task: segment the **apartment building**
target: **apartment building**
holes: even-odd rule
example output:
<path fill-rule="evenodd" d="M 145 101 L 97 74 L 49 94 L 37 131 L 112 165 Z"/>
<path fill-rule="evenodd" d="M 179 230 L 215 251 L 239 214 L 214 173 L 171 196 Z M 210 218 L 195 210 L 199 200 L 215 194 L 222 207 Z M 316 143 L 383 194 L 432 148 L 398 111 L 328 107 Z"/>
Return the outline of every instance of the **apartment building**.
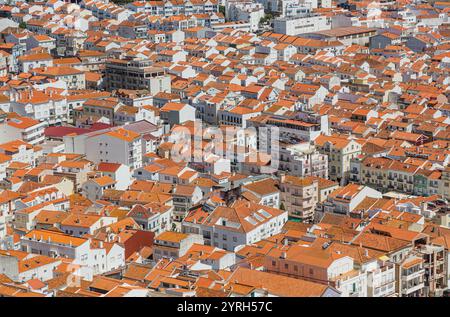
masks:
<path fill-rule="evenodd" d="M 30 166 L 35 166 L 38 157 L 42 155 L 42 149 L 32 145 L 20 140 L 15 140 L 7 143 L 0 144 L 0 154 L 8 155 L 11 159 L 11 161 L 19 162 L 27 164 Z M 8 171 L 6 171 L 6 172 L 8 176 Z"/>
<path fill-rule="evenodd" d="M 363 269 L 367 271 L 367 276 L 368 280 L 367 284 L 368 288 L 367 295 L 369 297 L 391 297 L 397 294 L 396 291 L 396 267 L 394 263 L 390 262 L 388 258 L 383 256 L 378 259 Z"/>
<path fill-rule="evenodd" d="M 168 1 L 155 1 L 154 3 L 150 4 L 144 1 L 136 1 L 129 3 L 126 7 L 131 11 L 140 13 L 142 12 L 147 13 L 153 16 L 162 16 L 167 17 L 180 15 L 184 15 L 189 16 L 195 14 L 208 14 L 220 11 L 219 10 L 219 2 L 215 0 L 202 0 L 200 1 L 183 1 L 175 3 Z"/>
<path fill-rule="evenodd" d="M 196 232 L 203 235 L 204 241 L 206 245 L 216 246 L 225 250 L 233 251 L 237 246 L 254 243 L 277 234 L 280 232 L 288 217 L 288 212 L 242 200 L 237 200 L 230 207 L 222 206 L 217 207 L 205 217 L 204 213 L 198 210 L 194 210 L 183 220 L 182 227 L 182 232 Z"/>
<path fill-rule="evenodd" d="M 195 244 L 203 244 L 203 236 L 196 234 L 189 234 L 171 231 L 167 231 L 160 234 L 154 238 L 153 253 L 156 261 L 162 258 L 169 258 L 176 259 L 185 255 L 188 250 Z"/>
<path fill-rule="evenodd" d="M 89 200 L 94 201 L 98 200 L 102 198 L 106 190 L 115 188 L 116 181 L 114 181 L 111 177 L 107 176 L 102 176 L 100 177 L 92 178 L 83 183 L 81 187 L 81 191 L 84 197 L 88 198 Z"/>
<path fill-rule="evenodd" d="M 67 122 L 68 120 L 69 109 L 67 103 L 67 98 L 61 94 L 61 90 L 55 89 L 48 89 L 43 91 L 30 89 L 13 92 L 11 100 L 11 110 L 22 116 L 30 117 L 36 120 L 49 124 L 59 124 L 63 122 Z"/>
<path fill-rule="evenodd" d="M 160 92 L 171 92 L 171 86 L 170 77 L 166 75 L 163 69 L 158 67 L 153 67 L 151 60 L 130 60 L 110 59 L 105 62 L 105 75 L 106 89 L 110 91 L 120 89 L 142 90 L 143 89 L 148 90 L 150 94 L 155 95 Z"/>
<path fill-rule="evenodd" d="M 72 149 L 72 153 L 85 154 L 87 159 L 97 164 L 102 162 L 111 163 L 118 163 L 128 165 L 131 170 L 138 168 L 142 166 L 142 138 L 140 134 L 123 128 L 115 128 L 100 132 L 94 132 L 77 136 L 66 136 L 64 141 L 65 141 L 67 149 Z"/>
<path fill-rule="evenodd" d="M 51 66 L 53 67 L 36 68 L 31 71 L 36 75 L 45 76 L 51 79 L 60 80 L 66 83 L 68 89 L 80 90 L 86 88 L 86 83 L 85 72 L 76 68 L 68 66 Z"/>
<path fill-rule="evenodd" d="M 279 153 L 274 152 L 273 154 L 274 158 L 279 160 L 279 168 L 285 171 L 291 175 L 300 177 L 313 176 L 325 178 L 328 178 L 328 156 L 319 152 L 314 145 L 308 142 L 304 142 L 299 144 L 287 144 L 281 143 Z"/>
<path fill-rule="evenodd" d="M 172 229 L 172 219 L 174 215 L 174 206 L 164 205 L 157 203 L 149 203 L 145 205 L 137 204 L 133 206 L 127 216 L 132 218 L 141 226 L 143 230 L 154 232 L 155 234 L 159 234 Z"/>
<path fill-rule="evenodd" d="M 407 194 L 412 194 L 420 196 L 431 196 L 437 194 L 441 195 L 445 197 L 450 187 L 445 185 L 446 181 L 446 173 L 438 170 L 432 170 L 426 169 L 421 166 L 411 164 L 384 157 L 366 157 L 362 159 L 356 158 L 351 159 L 350 181 L 366 185 L 383 192 L 395 191 Z"/>
<path fill-rule="evenodd" d="M 74 122 L 79 122 L 77 121 L 84 117 L 95 116 L 99 118 L 106 118 L 105 122 L 112 125 L 115 121 L 115 115 L 116 113 L 122 105 L 118 99 L 113 97 L 109 97 L 107 98 L 98 99 L 96 98 L 88 99 L 84 102 L 83 102 L 81 107 L 78 107 L 73 110 L 73 116 Z"/>
<path fill-rule="evenodd" d="M 328 175 L 331 180 L 346 184 L 345 183 L 350 177 L 350 166 L 351 160 L 361 154 L 362 145 L 353 139 L 348 139 L 344 137 L 335 137 L 322 135 L 316 138 L 315 142 L 320 153 L 324 154 L 328 156 Z"/>
<path fill-rule="evenodd" d="M 301 178 L 296 176 L 286 175 L 282 175 L 280 181 L 281 203 L 284 210 L 288 211 L 290 217 L 301 220 L 303 222 L 313 220 L 315 208 L 319 200 L 319 182 L 317 178 L 307 177 Z"/>
<path fill-rule="evenodd" d="M 275 208 L 279 208 L 280 204 L 280 191 L 275 180 L 268 178 L 269 179 L 257 180 L 253 182 L 245 183 L 241 186 L 241 195 L 247 199 L 263 205 Z"/>
<path fill-rule="evenodd" d="M 64 155 L 63 155 L 55 160 L 56 166 L 53 173 L 56 176 L 61 176 L 68 179 L 72 181 L 74 185 L 74 191 L 78 192 L 82 189 L 82 184 L 86 182 L 88 175 L 94 168 L 94 164 L 90 161 L 81 159 L 77 160 L 66 160 Z"/>
<path fill-rule="evenodd" d="M 438 184 L 440 185 L 439 192 L 445 199 L 450 199 L 450 167 L 446 167 L 445 169 L 441 171 L 441 182 Z"/>
<path fill-rule="evenodd" d="M 426 295 L 425 284 L 425 274 L 424 263 L 422 258 L 417 256 L 410 256 L 403 261 L 398 266 L 396 279 L 398 283 L 398 297 L 423 297 Z"/>
<path fill-rule="evenodd" d="M 113 224 L 117 221 L 117 217 L 111 217 L 95 215 L 80 215 L 70 213 L 66 218 L 61 221 L 60 226 L 61 231 L 72 236 L 81 237 L 87 234 L 92 235 L 98 230 L 103 227 Z"/>
<path fill-rule="evenodd" d="M 268 272 L 299 278 L 309 281 L 318 283 L 331 285 L 341 292 L 344 297 L 367 297 L 367 273 L 355 268 L 355 260 L 351 257 L 329 247 L 333 244 L 322 239 L 316 239 L 309 248 L 299 245 L 293 245 L 282 248 L 274 248 L 267 253 L 264 262 L 264 270 Z"/>
<path fill-rule="evenodd" d="M 415 249 L 417 256 L 421 257 L 423 261 L 423 269 L 425 270 L 424 277 L 424 285 L 426 296 L 441 297 L 448 286 L 448 262 L 447 264 L 448 259 L 447 252 L 444 246 L 432 245 L 420 245 Z"/>
<path fill-rule="evenodd" d="M 249 21 L 250 25 L 251 31 L 254 32 L 258 30 L 260 20 L 264 17 L 264 8 L 262 4 L 249 1 L 227 1 L 225 9 L 225 17 L 231 21 Z"/>
<path fill-rule="evenodd" d="M 321 135 L 329 135 L 328 115 L 320 115 L 307 112 L 298 111 L 295 119 L 283 116 L 262 115 L 248 120 L 248 126 L 256 128 L 258 132 L 259 140 L 260 144 L 267 143 L 267 153 L 271 153 L 271 144 L 275 144 L 277 150 L 279 150 L 279 143 L 284 142 L 289 144 L 293 142 L 293 140 L 299 143 L 303 141 L 309 142 L 313 141 Z"/>
<path fill-rule="evenodd" d="M 28 117 L 22 117 L 18 116 L 13 118 L 8 119 L 0 124 L 0 144 L 15 140 L 20 139 L 32 145 L 35 145 L 43 143 L 45 138 L 44 133 L 45 123 L 36 120 Z"/>
<path fill-rule="evenodd" d="M 104 162 L 99 164 L 96 169 L 96 172 L 102 176 L 108 176 L 112 178 L 116 182 L 115 187 L 118 190 L 126 190 L 132 182 L 132 177 L 130 167 L 123 164 L 115 163 L 108 163 Z"/>
<path fill-rule="evenodd" d="M 21 56 L 17 59 L 18 63 L 18 67 L 19 71 L 26 72 L 28 72 L 36 68 L 47 67 L 52 67 L 53 65 L 53 57 L 48 53 L 39 53 L 37 54 L 33 54 Z"/>
<path fill-rule="evenodd" d="M 252 118 L 259 116 L 261 113 L 261 109 L 253 109 L 248 107 L 238 106 L 231 107 L 227 107 L 226 109 L 218 109 L 217 114 L 219 124 L 235 126 L 245 128 L 248 126 L 247 122 Z"/>
<path fill-rule="evenodd" d="M 121 22 L 127 19 L 133 12 L 120 6 L 110 2 L 84 0 L 80 2 L 80 7 L 84 9 L 88 9 L 97 18 L 101 20 L 106 19 L 113 19 Z"/>
<path fill-rule="evenodd" d="M 185 217 L 190 209 L 202 200 L 203 194 L 199 186 L 183 185 L 178 185 L 174 188 L 173 193 L 173 200 L 174 212 L 173 210 L 174 219 L 181 222 Z"/>
<path fill-rule="evenodd" d="M 23 283 L 33 279 L 37 279 L 41 281 L 47 281 L 53 278 L 54 270 L 62 263 L 61 259 L 57 259 L 43 255 L 31 254 L 16 250 L 0 250 L 0 269 L 3 273 L 6 276 L 15 282 Z"/>
<path fill-rule="evenodd" d="M 278 18 L 274 20 L 274 32 L 277 33 L 293 36 L 306 33 L 319 32 L 317 31 L 330 30 L 331 28 L 331 22 L 328 17 L 324 15 L 320 15 L 316 14 L 307 13 L 291 17 Z"/>
<path fill-rule="evenodd" d="M 195 121 L 195 108 L 188 104 L 179 103 L 175 102 L 167 102 L 160 110 L 160 117 L 163 123 L 168 125 L 171 127 L 176 124 L 180 124 L 184 123 L 188 121 Z"/>
<path fill-rule="evenodd" d="M 334 191 L 330 193 L 327 199 L 323 204 L 323 211 L 328 212 L 348 215 L 353 212 L 358 205 L 367 197 L 376 198 L 382 198 L 382 193 L 370 187 L 351 183 L 343 187 L 339 188 Z"/>
<path fill-rule="evenodd" d="M 58 232 L 46 230 L 32 230 L 21 238 L 21 250 L 29 253 L 40 254 L 53 258 L 60 257 L 66 257 L 74 260 L 73 264 L 83 265 L 91 269 L 93 274 L 101 274 L 124 266 L 125 262 L 124 248 L 115 243 L 107 245 L 101 241 L 94 243 L 89 239 L 75 237 Z"/>
<path fill-rule="evenodd" d="M 147 30 L 148 32 L 147 26 L 143 23 L 138 22 L 134 21 L 130 21 L 126 20 L 128 21 L 124 21 L 118 25 L 118 35 L 125 38 L 135 39 L 146 38 L 147 36 Z"/>

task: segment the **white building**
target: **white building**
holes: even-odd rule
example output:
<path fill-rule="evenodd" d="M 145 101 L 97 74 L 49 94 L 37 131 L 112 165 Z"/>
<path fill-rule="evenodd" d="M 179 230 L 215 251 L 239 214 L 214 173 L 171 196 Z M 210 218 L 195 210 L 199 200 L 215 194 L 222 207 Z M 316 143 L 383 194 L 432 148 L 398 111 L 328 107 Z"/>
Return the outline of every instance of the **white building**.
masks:
<path fill-rule="evenodd" d="M 93 235 L 96 231 L 105 226 L 111 225 L 117 221 L 117 217 L 110 217 L 104 216 L 83 214 L 79 214 L 71 213 L 62 221 L 60 225 L 60 229 L 67 234 L 77 237 L 81 237 L 86 234 Z"/>
<path fill-rule="evenodd" d="M 56 89 L 49 89 L 42 91 L 32 89 L 30 90 L 25 90 L 19 93 L 14 92 L 12 93 L 11 110 L 22 116 L 30 117 L 36 120 L 50 124 L 55 124 L 69 121 L 68 120 L 69 110 L 66 97 L 60 94 L 56 93 Z"/>
<path fill-rule="evenodd" d="M 279 18 L 274 20 L 274 32 L 277 33 L 289 35 L 297 35 L 305 33 L 316 32 L 331 29 L 331 23 L 328 17 L 320 15 L 305 14 L 293 17 Z"/>
<path fill-rule="evenodd" d="M 107 176 L 103 176 L 87 180 L 83 185 L 82 183 L 82 194 L 87 198 L 92 201 L 94 201 L 102 198 L 105 190 L 110 189 L 115 189 L 115 182 L 111 177 Z"/>
<path fill-rule="evenodd" d="M 170 258 L 175 259 L 180 257 L 184 255 L 194 243 L 203 244 L 203 239 L 201 235 L 195 234 L 190 234 L 168 231 L 162 233 L 155 237 L 154 241 L 153 250 L 153 257 L 156 261 L 162 258 Z"/>
<path fill-rule="evenodd" d="M 38 279 L 42 281 L 52 280 L 54 271 L 61 263 L 61 259 L 57 259 L 43 255 L 29 254 L 19 251 L 14 251 L 0 250 L 0 271 L 15 282 L 23 283 L 31 279 Z"/>
<path fill-rule="evenodd" d="M 301 177 L 310 176 L 315 176 L 324 178 L 328 178 L 328 156 L 320 153 L 313 145 L 308 142 L 304 142 L 302 143 L 289 145 L 281 144 L 279 153 L 273 152 L 273 157 L 278 159 L 280 168 L 285 171 L 290 175 Z"/>
<path fill-rule="evenodd" d="M 85 154 L 87 159 L 97 164 L 102 162 L 123 164 L 129 166 L 132 170 L 142 166 L 142 138 L 140 134 L 123 128 L 114 128 L 101 131 L 76 136 L 70 135 L 64 137 L 66 152 L 70 153 Z"/>
<path fill-rule="evenodd" d="M 54 258 L 59 256 L 74 259 L 73 264 L 83 265 L 93 269 L 93 274 L 101 274 L 117 268 L 122 267 L 125 263 L 125 252 L 124 248 L 115 243 L 107 248 L 105 243 L 98 241 L 92 241 L 89 239 L 75 237 L 58 232 L 43 230 L 32 230 L 21 238 L 21 242 L 22 250 L 28 252 L 45 255 Z"/>
<path fill-rule="evenodd" d="M 258 30 L 259 26 L 259 21 L 265 16 L 264 9 L 262 4 L 249 1 L 226 1 L 225 16 L 230 21 L 248 21 L 250 24 L 251 31 L 254 32 Z"/>
<path fill-rule="evenodd" d="M 108 176 L 115 181 L 115 190 L 123 190 L 127 189 L 132 182 L 132 175 L 129 166 L 123 164 L 117 163 L 109 163 L 103 162 L 98 165 L 96 171 L 100 173 L 103 176 Z"/>
<path fill-rule="evenodd" d="M 238 200 L 230 207 L 220 206 L 215 208 L 208 216 L 198 219 L 195 218 L 195 210 L 182 222 L 182 231 L 188 233 L 198 233 L 202 234 L 206 245 L 216 246 L 225 250 L 234 251 L 237 246 L 254 243 L 279 233 L 288 218 L 288 212 L 242 200 Z"/>
<path fill-rule="evenodd" d="M 43 143 L 45 138 L 44 133 L 45 123 L 26 117 L 21 117 L 17 118 L 11 118 L 0 124 L 0 144 L 20 139 L 32 145 L 40 144 Z"/>
<path fill-rule="evenodd" d="M 351 183 L 343 187 L 337 189 L 331 193 L 329 195 L 327 199 L 324 203 L 324 212 L 330 212 L 348 215 L 367 197 L 374 198 L 382 198 L 382 193 L 372 188 L 365 186 Z"/>

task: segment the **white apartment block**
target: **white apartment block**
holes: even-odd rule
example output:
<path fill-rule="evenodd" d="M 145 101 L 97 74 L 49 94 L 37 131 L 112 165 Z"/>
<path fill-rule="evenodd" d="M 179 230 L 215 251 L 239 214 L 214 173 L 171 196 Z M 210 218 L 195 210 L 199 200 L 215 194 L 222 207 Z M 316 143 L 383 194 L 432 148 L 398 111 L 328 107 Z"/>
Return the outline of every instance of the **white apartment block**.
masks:
<path fill-rule="evenodd" d="M 304 142 L 299 144 L 287 145 L 281 144 L 279 153 L 274 152 L 272 153 L 273 157 L 278 159 L 280 168 L 281 169 L 287 172 L 291 175 L 300 177 L 311 176 L 316 176 L 324 178 L 328 177 L 328 156 L 320 153 L 316 148 L 316 147 L 308 142 Z"/>
<path fill-rule="evenodd" d="M 0 144 L 20 139 L 32 145 L 40 144 L 44 142 L 45 137 L 44 135 L 44 131 L 46 124 L 42 122 L 26 117 L 22 117 L 20 118 L 13 118 L 1 123 L 0 124 Z"/>
<path fill-rule="evenodd" d="M 250 24 L 251 31 L 254 32 L 258 30 L 260 20 L 265 16 L 264 9 L 262 4 L 249 1 L 226 1 L 226 16 L 229 21 L 248 21 Z"/>
<path fill-rule="evenodd" d="M 274 20 L 274 32 L 277 33 L 289 35 L 297 35 L 306 33 L 317 32 L 331 29 L 331 23 L 327 16 L 306 14 L 293 17 L 280 18 Z"/>
<path fill-rule="evenodd" d="M 99 274 L 107 272 L 113 269 L 117 269 L 125 264 L 124 248 L 115 244 L 107 251 L 103 242 L 99 241 L 98 244 L 93 244 L 90 239 L 80 238 L 52 231 L 42 230 L 32 230 L 21 238 L 21 247 L 23 251 L 45 255 L 51 257 L 66 257 L 74 260 L 73 264 L 83 265 L 89 267 L 93 270 L 93 274 Z"/>
<path fill-rule="evenodd" d="M 66 146 L 66 151 L 70 153 L 85 154 L 87 159 L 97 164 L 102 162 L 113 163 L 120 163 L 129 166 L 132 170 L 142 166 L 142 138 L 138 133 L 120 128 L 116 128 L 101 132 L 97 132 L 76 136 L 67 136 L 63 138 Z"/>
<path fill-rule="evenodd" d="M 208 215 L 209 216 L 200 223 L 195 223 L 183 221 L 182 226 L 182 231 L 188 233 L 197 233 L 202 234 L 206 245 L 209 245 L 221 248 L 225 250 L 234 251 L 237 246 L 255 243 L 263 239 L 270 237 L 279 233 L 286 222 L 288 218 L 288 212 L 273 208 L 244 201 L 237 201 L 232 207 L 218 207 Z M 238 221 L 229 219 L 231 218 L 230 213 L 237 215 L 239 217 Z"/>
<path fill-rule="evenodd" d="M 11 110 L 19 114 L 19 115 L 29 117 L 48 124 L 55 124 L 69 121 L 68 119 L 69 110 L 67 104 L 67 100 L 65 96 L 55 94 L 49 90 L 45 91 L 32 90 L 28 91 L 25 91 L 21 93 L 13 93 L 11 101 Z"/>
<path fill-rule="evenodd" d="M 193 14 L 201 14 L 218 12 L 219 8 L 219 4 L 218 1 L 214 0 L 194 1 L 194 2 L 187 0 L 182 2 L 176 2 L 166 1 L 156 2 L 152 3 L 144 1 L 137 1 L 127 4 L 126 8 L 134 12 L 143 13 L 147 13 L 153 16 L 162 16 L 167 17 L 175 15 L 184 15 L 189 16 Z"/>

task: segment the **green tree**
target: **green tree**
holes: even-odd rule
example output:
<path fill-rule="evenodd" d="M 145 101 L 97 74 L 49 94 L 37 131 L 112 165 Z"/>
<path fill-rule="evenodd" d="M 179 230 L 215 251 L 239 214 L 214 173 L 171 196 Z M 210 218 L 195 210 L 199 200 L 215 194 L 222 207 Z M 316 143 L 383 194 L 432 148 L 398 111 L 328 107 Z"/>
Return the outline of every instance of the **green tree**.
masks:
<path fill-rule="evenodd" d="M 271 19 L 273 19 L 273 14 L 269 13 L 267 13 L 260 21 L 260 22 L 258 23 L 263 24 L 267 22 L 270 22 Z"/>
<path fill-rule="evenodd" d="M 19 24 L 19 28 L 26 29 L 27 25 L 25 22 L 20 22 Z"/>
<path fill-rule="evenodd" d="M 225 6 L 220 5 L 219 8 L 219 12 L 223 14 L 225 17 Z"/>

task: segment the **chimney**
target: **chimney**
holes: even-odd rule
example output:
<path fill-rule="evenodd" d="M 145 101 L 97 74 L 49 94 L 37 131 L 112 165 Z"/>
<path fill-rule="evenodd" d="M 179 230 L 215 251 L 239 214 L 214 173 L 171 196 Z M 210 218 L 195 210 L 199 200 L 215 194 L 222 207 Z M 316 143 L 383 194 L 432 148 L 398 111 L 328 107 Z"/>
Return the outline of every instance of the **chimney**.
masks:
<path fill-rule="evenodd" d="M 365 257 L 369 257 L 368 250 L 369 249 L 364 249 L 364 253 Z"/>
<path fill-rule="evenodd" d="M 285 259 L 287 258 L 287 253 L 286 252 L 282 252 L 280 258 Z"/>

